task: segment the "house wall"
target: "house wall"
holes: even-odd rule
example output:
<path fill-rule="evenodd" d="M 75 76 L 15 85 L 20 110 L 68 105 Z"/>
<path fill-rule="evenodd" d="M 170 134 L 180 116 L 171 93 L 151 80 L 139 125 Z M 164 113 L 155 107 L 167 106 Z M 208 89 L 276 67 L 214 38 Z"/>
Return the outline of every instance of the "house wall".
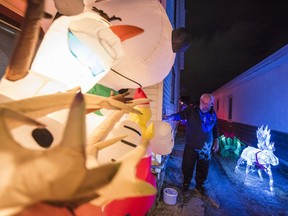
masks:
<path fill-rule="evenodd" d="M 256 146 L 257 142 L 256 135 L 256 130 L 262 125 L 268 125 L 268 128 L 271 129 L 271 142 L 275 142 L 276 151 L 275 155 L 279 157 L 282 164 L 287 164 L 286 159 L 288 152 L 288 84 L 288 45 L 242 74 L 213 93 L 215 98 L 214 105 L 219 121 L 220 134 L 226 132 L 232 132 L 242 141 L 249 145 Z M 228 119 L 229 113 L 229 98 L 232 97 L 232 118 Z"/>
<path fill-rule="evenodd" d="M 268 125 L 272 129 L 281 132 L 288 133 L 288 129 L 287 125 L 288 119 L 288 84 L 287 86 L 288 78 L 288 45 L 281 50 L 257 65 L 223 87 L 213 93 L 215 97 L 215 104 L 214 104 L 218 117 L 224 120 L 228 120 L 228 104 L 229 98 L 231 95 L 233 100 L 232 117 L 231 121 L 254 126 Z M 217 100 L 219 100 L 219 108 L 217 111 Z"/>
<path fill-rule="evenodd" d="M 180 98 L 180 77 L 181 71 L 184 67 L 184 52 L 180 52 L 176 54 L 175 61 L 173 67 L 168 75 L 163 82 L 163 107 L 162 111 L 163 115 L 168 115 L 177 112 L 179 108 L 179 104 L 178 102 Z M 171 22 L 174 29 L 181 27 L 185 27 L 185 0 L 166 0 L 166 8 L 167 14 Z M 174 134 L 177 127 L 178 122 L 170 122 L 171 125 L 174 131 L 173 132 Z"/>

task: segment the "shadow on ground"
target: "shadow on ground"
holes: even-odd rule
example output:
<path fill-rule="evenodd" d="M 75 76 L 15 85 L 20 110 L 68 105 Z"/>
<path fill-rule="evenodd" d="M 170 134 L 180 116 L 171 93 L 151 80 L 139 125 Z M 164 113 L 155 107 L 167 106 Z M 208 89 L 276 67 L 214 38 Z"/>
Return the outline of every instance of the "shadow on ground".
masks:
<path fill-rule="evenodd" d="M 200 196 L 193 191 L 195 184 L 193 180 L 191 184 L 188 195 L 185 196 L 182 192 L 182 179 L 181 168 L 182 156 L 184 148 L 184 130 L 182 129 L 177 132 L 175 140 L 175 145 L 168 161 L 165 172 L 165 176 L 162 188 L 159 192 L 157 201 L 154 206 L 148 214 L 148 216 L 227 216 L 241 215 L 242 216 L 250 215 L 261 216 L 288 216 L 288 174 L 284 167 L 274 167 L 272 171 L 274 178 L 274 183 L 275 193 L 269 191 L 269 181 L 268 176 L 263 174 L 264 181 L 262 183 L 259 179 L 256 172 L 250 175 L 246 182 L 244 182 L 245 166 L 241 166 L 238 172 L 233 171 L 237 162 L 237 158 L 224 157 L 219 154 L 214 154 L 211 161 L 208 179 L 206 186 L 210 199 Z M 177 201 L 175 205 L 168 205 L 163 200 L 163 188 L 172 188 L 178 191 Z"/>

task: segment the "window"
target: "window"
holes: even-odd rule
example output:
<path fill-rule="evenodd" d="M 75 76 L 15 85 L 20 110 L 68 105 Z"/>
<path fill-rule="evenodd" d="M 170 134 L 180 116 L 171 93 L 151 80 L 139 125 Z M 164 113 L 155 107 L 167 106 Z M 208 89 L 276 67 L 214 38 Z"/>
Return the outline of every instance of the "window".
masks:
<path fill-rule="evenodd" d="M 172 70 L 171 77 L 172 75 L 171 79 L 171 83 L 170 87 L 171 85 L 170 91 L 171 89 L 170 96 L 171 94 L 170 102 L 173 104 L 175 104 L 175 78 L 176 80 L 175 75 L 175 71 L 173 66 L 172 68 Z"/>
<path fill-rule="evenodd" d="M 2 77 L 3 76 L 7 65 L 8 65 L 10 57 L 11 57 L 19 34 L 20 32 L 20 30 L 15 27 L 4 20 L 3 21 L 1 15 L 0 18 L 0 39 L 1 43 L 0 52 L 0 57 L 1 61 L 0 68 L 0 77 Z"/>
<path fill-rule="evenodd" d="M 219 99 L 217 99 L 216 106 L 216 110 L 218 113 L 219 109 Z"/>
<path fill-rule="evenodd" d="M 229 105 L 228 110 L 228 120 L 232 120 L 232 112 L 233 108 L 232 110 L 233 100 L 232 95 L 228 97 L 228 107 Z"/>

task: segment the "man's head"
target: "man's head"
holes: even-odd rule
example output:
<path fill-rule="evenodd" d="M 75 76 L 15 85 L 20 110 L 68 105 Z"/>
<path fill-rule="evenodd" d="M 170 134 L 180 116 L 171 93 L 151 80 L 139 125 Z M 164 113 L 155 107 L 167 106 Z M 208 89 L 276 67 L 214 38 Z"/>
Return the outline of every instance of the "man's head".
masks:
<path fill-rule="evenodd" d="M 209 111 L 212 106 L 214 101 L 214 97 L 210 94 L 207 93 L 203 94 L 200 98 L 200 106 L 199 106 L 201 111 L 205 113 Z"/>

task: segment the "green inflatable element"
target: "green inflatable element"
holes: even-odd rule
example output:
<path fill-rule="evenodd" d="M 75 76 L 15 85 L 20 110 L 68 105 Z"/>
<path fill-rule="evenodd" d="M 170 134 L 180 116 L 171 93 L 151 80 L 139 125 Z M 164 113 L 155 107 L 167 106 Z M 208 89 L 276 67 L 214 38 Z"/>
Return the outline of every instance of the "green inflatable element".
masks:
<path fill-rule="evenodd" d="M 219 151 L 222 156 L 226 157 L 230 157 L 237 158 L 239 157 L 241 152 L 246 146 L 247 145 L 242 142 L 235 136 L 233 138 L 229 137 L 226 137 L 223 135 L 219 137 Z"/>
<path fill-rule="evenodd" d="M 111 91 L 115 94 L 113 95 L 118 95 L 119 93 L 119 92 L 107 87 L 100 84 L 96 84 L 86 93 L 90 94 L 106 97 L 110 97 L 111 95 Z M 100 110 L 98 110 L 94 112 L 96 114 L 100 116 L 104 116 L 103 115 Z"/>

